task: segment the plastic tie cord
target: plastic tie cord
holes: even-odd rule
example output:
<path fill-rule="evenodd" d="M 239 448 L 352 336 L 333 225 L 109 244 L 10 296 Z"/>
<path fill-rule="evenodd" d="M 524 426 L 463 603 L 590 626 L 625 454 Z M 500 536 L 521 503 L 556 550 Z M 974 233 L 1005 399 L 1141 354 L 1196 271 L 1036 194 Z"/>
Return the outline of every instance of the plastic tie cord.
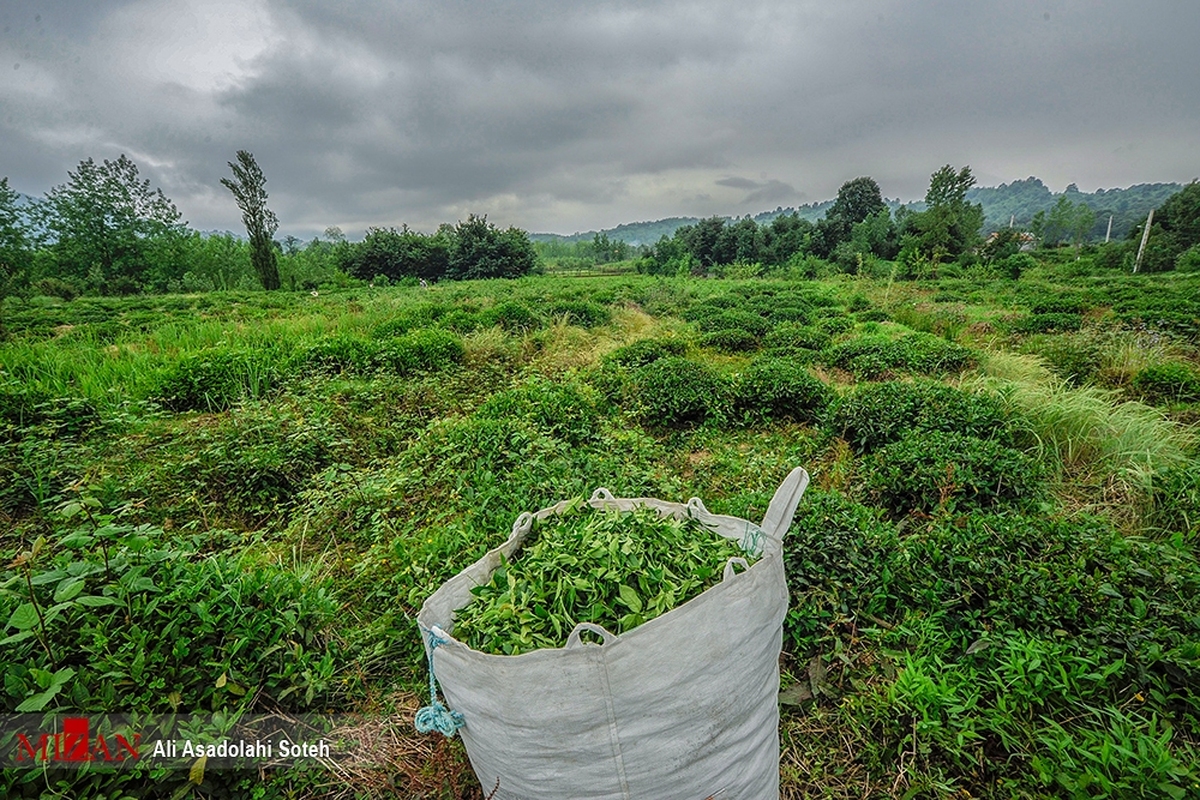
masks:
<path fill-rule="evenodd" d="M 434 670 L 434 651 L 439 645 L 446 644 L 448 640 L 432 629 L 428 633 L 428 662 L 430 693 L 430 705 L 420 708 L 416 713 L 414 722 L 416 730 L 420 733 L 430 733 L 436 731 L 449 738 L 455 736 L 458 729 L 464 726 L 465 722 L 463 717 L 459 712 L 451 711 L 436 698 L 436 680 Z"/>

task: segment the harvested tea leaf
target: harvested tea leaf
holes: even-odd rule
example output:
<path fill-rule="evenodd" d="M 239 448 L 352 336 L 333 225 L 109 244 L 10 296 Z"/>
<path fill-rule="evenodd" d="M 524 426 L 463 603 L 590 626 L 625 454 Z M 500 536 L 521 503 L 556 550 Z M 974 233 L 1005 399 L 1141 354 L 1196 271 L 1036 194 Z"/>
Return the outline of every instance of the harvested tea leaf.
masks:
<path fill-rule="evenodd" d="M 539 649 L 562 647 L 570 631 L 580 622 L 594 623 L 621 634 L 684 603 L 720 581 L 726 561 L 734 556 L 753 560 L 735 540 L 729 539 L 690 518 L 680 520 L 660 516 L 655 510 L 641 506 L 624 512 L 613 509 L 593 509 L 581 500 L 571 504 L 563 514 L 536 521 L 524 545 L 512 561 L 503 561 L 488 583 L 472 588 L 473 600 L 457 612 L 452 635 L 476 650 L 499 655 L 516 655 Z"/>

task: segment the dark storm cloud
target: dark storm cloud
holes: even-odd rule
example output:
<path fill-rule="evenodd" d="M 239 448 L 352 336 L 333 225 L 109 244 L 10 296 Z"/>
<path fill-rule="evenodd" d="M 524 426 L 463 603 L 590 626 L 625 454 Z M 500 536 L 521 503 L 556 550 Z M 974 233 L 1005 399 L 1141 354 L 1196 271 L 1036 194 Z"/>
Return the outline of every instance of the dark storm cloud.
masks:
<path fill-rule="evenodd" d="M 369 224 L 409 224 L 429 228 L 475 210 L 502 224 L 567 232 L 677 214 L 747 213 L 834 194 L 845 179 L 871 174 L 888 196 L 921 197 L 931 172 L 944 163 L 969 164 L 984 184 L 1038 175 L 1055 188 L 1076 181 L 1083 189 L 1194 177 L 1200 89 L 1191 40 L 1200 28 L 1200 5 L 1163 0 L 1141 4 L 1048 0 L 998 2 L 686 2 L 577 4 L 536 0 L 503 3 L 156 0 L 89 4 L 11 0 L 0 11 L 0 171 L 20 190 L 37 194 L 62 181 L 80 159 L 129 153 L 199 228 L 238 228 L 237 211 L 218 182 L 239 147 L 254 152 L 268 177 L 268 190 L 286 232 L 313 233 L 337 222 L 353 235 Z"/>

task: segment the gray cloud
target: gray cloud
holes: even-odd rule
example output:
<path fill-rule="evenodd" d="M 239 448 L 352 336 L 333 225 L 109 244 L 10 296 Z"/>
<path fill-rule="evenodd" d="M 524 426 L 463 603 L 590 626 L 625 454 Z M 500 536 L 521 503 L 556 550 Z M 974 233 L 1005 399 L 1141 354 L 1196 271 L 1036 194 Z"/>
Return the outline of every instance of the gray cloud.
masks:
<path fill-rule="evenodd" d="M 943 163 L 968 164 L 984 184 L 1037 175 L 1056 187 L 1075 181 L 1083 189 L 1195 177 L 1195 131 L 1200 115 L 1200 78 L 1191 63 L 1200 6 L 1161 0 L 1140 5 L 1072 0 L 877 2 L 618 2 L 586 5 L 537 0 L 506 2 L 325 2 L 321 0 L 137 0 L 104 4 L 8 0 L 0 14 L 0 171 L 21 191 L 38 194 L 63 181 L 80 159 L 128 153 L 198 228 L 238 228 L 237 210 L 218 182 L 239 147 L 256 153 L 284 231 L 308 236 L 334 223 L 354 234 L 370 224 L 408 224 L 426 228 L 479 211 L 501 224 L 568 232 L 669 215 L 745 213 L 834 194 L 843 181 L 859 175 L 873 175 L 888 196 L 921 197 L 931 172 Z"/>

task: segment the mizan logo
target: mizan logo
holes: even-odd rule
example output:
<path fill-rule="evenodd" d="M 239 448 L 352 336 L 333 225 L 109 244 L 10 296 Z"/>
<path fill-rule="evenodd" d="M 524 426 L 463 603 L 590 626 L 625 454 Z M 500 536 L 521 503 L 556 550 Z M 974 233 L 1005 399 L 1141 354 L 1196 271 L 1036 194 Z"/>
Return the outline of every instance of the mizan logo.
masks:
<path fill-rule="evenodd" d="M 16 733 L 16 762 L 23 764 L 53 762 L 75 763 L 99 761 L 104 762 L 121 762 L 140 758 L 139 748 L 142 735 L 137 733 L 127 735 L 110 732 L 108 737 L 98 732 L 93 736 L 88 717 L 71 717 L 63 719 L 61 732 L 25 734 Z"/>

